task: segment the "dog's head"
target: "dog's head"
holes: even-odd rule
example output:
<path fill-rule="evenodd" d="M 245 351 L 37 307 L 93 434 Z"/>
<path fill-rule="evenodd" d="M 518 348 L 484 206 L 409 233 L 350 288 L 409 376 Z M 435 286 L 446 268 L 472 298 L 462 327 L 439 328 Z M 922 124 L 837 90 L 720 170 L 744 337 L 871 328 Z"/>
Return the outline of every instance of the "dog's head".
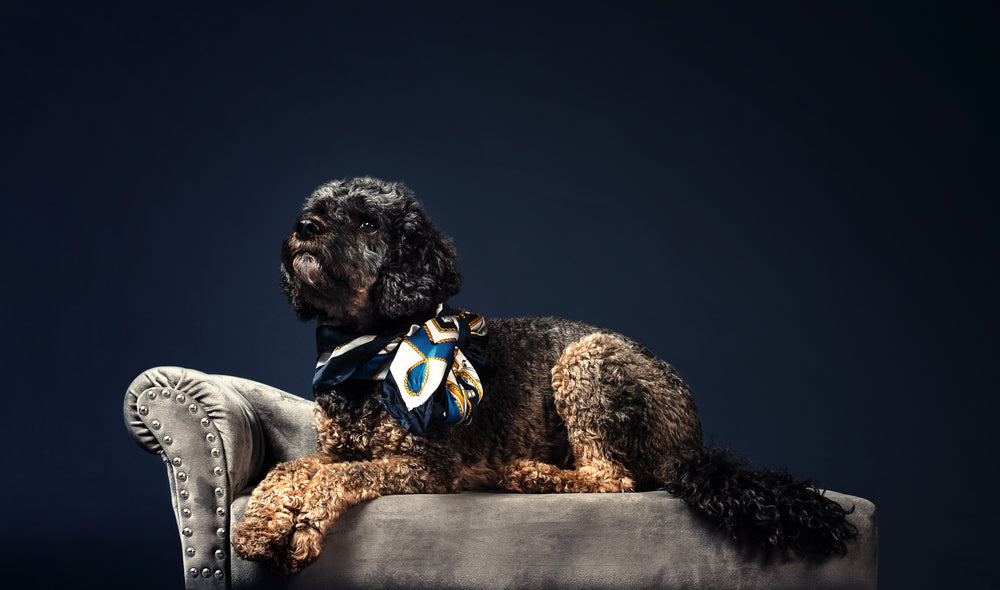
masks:
<path fill-rule="evenodd" d="M 320 187 L 306 200 L 293 232 L 284 242 L 282 250 L 281 284 L 299 319 L 308 320 L 320 315 L 328 317 L 339 325 L 361 331 L 372 329 L 383 323 L 418 316 L 423 320 L 434 314 L 437 306 L 459 291 L 461 278 L 455 267 L 455 252 L 448 239 L 435 228 L 410 190 L 402 185 L 369 178 L 358 178 L 348 181 L 333 181 Z"/>

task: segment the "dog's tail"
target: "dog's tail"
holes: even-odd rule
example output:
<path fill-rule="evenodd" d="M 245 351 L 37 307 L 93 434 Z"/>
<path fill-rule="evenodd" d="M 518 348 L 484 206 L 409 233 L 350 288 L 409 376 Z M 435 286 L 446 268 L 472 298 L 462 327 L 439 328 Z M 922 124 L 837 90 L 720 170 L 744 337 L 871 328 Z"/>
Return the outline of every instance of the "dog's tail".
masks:
<path fill-rule="evenodd" d="M 845 519 L 854 509 L 846 510 L 838 503 L 827 497 L 810 481 L 797 480 L 785 471 L 747 469 L 747 460 L 736 457 L 731 451 L 714 447 L 706 447 L 690 459 L 670 466 L 665 477 L 667 489 L 721 527 L 730 531 L 734 538 L 753 544 L 789 549 L 800 555 L 817 556 L 844 555 L 847 551 L 846 542 L 857 536 L 857 528 Z"/>

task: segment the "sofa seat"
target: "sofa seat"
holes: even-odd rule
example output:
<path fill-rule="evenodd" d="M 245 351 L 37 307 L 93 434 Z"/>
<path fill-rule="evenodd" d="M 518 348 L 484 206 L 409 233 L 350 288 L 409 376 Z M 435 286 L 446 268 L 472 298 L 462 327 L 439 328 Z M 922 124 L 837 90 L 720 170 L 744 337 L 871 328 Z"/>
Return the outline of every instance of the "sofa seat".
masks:
<path fill-rule="evenodd" d="M 177 574 L 188 588 L 530 588 L 545 589 L 566 588 L 785 589 L 875 589 L 877 574 L 877 519 L 874 505 L 869 500 L 829 491 L 827 495 L 854 511 L 849 517 L 860 533 L 845 556 L 806 560 L 786 552 L 743 547 L 666 491 L 633 493 L 524 495 L 504 492 L 466 492 L 444 495 L 406 495 L 381 497 L 350 509 L 332 528 L 321 556 L 299 574 L 279 574 L 263 564 L 234 557 L 227 535 L 245 508 L 250 492 L 273 464 L 314 452 L 313 402 L 253 381 L 174 367 L 158 367 L 139 375 L 125 394 L 124 417 L 132 436 L 145 450 L 163 457 L 177 523 L 180 563 Z"/>

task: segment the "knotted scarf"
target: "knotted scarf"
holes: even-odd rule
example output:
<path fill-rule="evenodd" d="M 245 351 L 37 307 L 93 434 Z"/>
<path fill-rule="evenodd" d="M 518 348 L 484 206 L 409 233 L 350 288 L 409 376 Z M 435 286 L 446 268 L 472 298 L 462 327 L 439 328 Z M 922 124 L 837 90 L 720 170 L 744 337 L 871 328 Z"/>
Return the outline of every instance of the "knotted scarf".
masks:
<path fill-rule="evenodd" d="M 422 324 L 413 324 L 406 333 L 393 336 L 364 335 L 345 331 L 323 320 L 317 327 L 317 350 L 319 355 L 313 382 L 314 394 L 328 393 L 336 385 L 348 379 L 382 381 L 381 402 L 390 415 L 401 425 L 416 434 L 423 435 L 432 423 L 469 423 L 483 395 L 483 388 L 475 365 L 485 366 L 485 361 L 468 350 L 473 345 L 485 345 L 487 333 L 485 320 L 481 316 L 465 312 L 454 313 L 447 305 L 442 304 L 434 317 Z"/>

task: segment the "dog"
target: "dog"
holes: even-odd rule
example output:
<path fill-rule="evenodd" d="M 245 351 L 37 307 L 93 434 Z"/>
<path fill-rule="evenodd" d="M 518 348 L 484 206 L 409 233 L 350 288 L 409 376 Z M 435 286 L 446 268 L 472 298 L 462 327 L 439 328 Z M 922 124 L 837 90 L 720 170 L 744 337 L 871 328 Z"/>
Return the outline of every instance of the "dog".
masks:
<path fill-rule="evenodd" d="M 328 532 L 336 519 L 355 504 L 387 494 L 452 493 L 475 489 L 500 489 L 523 493 L 620 492 L 666 488 L 740 540 L 808 555 L 843 554 L 857 531 L 845 518 L 850 513 L 806 481 L 798 481 L 783 471 L 753 471 L 727 452 L 703 446 L 701 426 L 690 390 L 673 367 L 636 342 L 614 332 L 559 318 L 484 319 L 469 312 L 447 308 L 446 302 L 459 291 L 461 280 L 452 243 L 430 221 L 412 192 L 403 185 L 370 178 L 325 183 L 309 196 L 290 236 L 282 243 L 280 283 L 300 320 L 318 319 L 320 361 L 315 380 L 317 453 L 277 465 L 254 490 L 233 537 L 233 547 L 242 558 L 268 561 L 285 572 L 299 571 L 319 555 Z"/>

